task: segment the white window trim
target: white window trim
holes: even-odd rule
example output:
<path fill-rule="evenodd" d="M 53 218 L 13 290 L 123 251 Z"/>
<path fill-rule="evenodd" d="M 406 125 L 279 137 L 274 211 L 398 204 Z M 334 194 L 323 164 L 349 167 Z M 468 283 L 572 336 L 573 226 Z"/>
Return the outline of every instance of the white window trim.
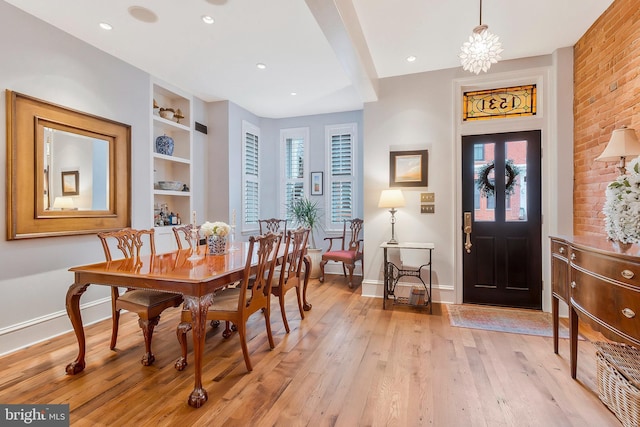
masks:
<path fill-rule="evenodd" d="M 333 179 L 331 173 L 331 141 L 333 135 L 347 133 L 351 134 L 352 151 L 351 153 L 352 171 L 351 179 L 353 183 L 353 207 L 352 218 L 359 218 L 358 205 L 358 184 L 357 179 L 358 173 L 357 166 L 358 152 L 357 154 L 358 128 L 357 123 L 353 122 L 352 123 L 334 124 L 325 126 L 326 165 L 325 208 L 325 231 L 330 234 L 341 233 L 343 229 L 343 223 L 331 223 L 331 191 Z"/>
<path fill-rule="evenodd" d="M 286 193 L 286 181 L 287 183 L 286 172 L 285 158 L 286 154 L 286 139 L 304 139 L 304 153 L 303 166 L 304 170 L 303 185 L 303 193 L 305 197 L 309 198 L 310 178 L 309 162 L 310 140 L 310 133 L 308 127 L 303 127 L 297 128 L 280 129 L 280 161 L 282 162 L 282 166 L 280 169 L 280 190 L 279 194 L 280 202 L 280 218 L 287 218 Z"/>
<path fill-rule="evenodd" d="M 242 198 L 241 203 L 242 207 L 241 218 L 241 232 L 244 233 L 256 232 L 259 230 L 259 226 L 258 222 L 247 224 L 245 223 L 246 201 L 245 203 L 246 185 L 246 169 L 245 165 L 246 153 L 246 134 L 249 133 L 258 136 L 258 176 L 256 180 L 258 184 L 258 219 L 260 216 L 260 194 L 261 190 L 260 186 L 262 170 L 261 159 L 261 149 L 260 151 L 261 140 L 260 129 L 252 123 L 242 120 L 242 133 L 241 137 L 242 153 Z"/>

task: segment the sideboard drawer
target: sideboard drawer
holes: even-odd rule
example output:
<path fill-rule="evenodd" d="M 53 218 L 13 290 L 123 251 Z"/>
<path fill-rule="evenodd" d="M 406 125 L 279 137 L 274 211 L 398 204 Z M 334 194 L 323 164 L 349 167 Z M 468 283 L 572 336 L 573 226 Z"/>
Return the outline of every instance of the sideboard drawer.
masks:
<path fill-rule="evenodd" d="M 590 271 L 605 278 L 624 283 L 640 288 L 640 264 L 611 257 L 597 253 L 584 251 L 580 249 L 572 248 L 570 257 L 571 263 L 585 270 Z"/>
<path fill-rule="evenodd" d="M 561 299 L 567 304 L 569 300 L 569 291 L 568 287 L 569 269 L 568 259 L 569 253 L 569 245 L 565 242 L 552 239 L 551 242 L 551 264 L 552 274 L 551 276 L 552 292 L 554 296 Z"/>
<path fill-rule="evenodd" d="M 554 240 L 552 238 L 551 243 L 551 249 L 552 255 L 561 257 L 568 258 L 569 248 L 568 244 L 566 242 L 562 241 Z"/>
<path fill-rule="evenodd" d="M 640 290 L 622 286 L 603 280 L 583 271 L 573 268 L 572 273 L 572 279 L 570 291 L 572 302 L 579 310 L 584 311 L 608 325 L 611 330 L 621 332 L 623 336 L 640 337 Z"/>

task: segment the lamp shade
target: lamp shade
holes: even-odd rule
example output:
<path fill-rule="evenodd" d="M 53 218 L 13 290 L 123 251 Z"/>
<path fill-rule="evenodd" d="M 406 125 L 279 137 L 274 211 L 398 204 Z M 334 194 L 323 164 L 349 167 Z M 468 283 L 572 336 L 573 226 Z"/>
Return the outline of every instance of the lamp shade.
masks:
<path fill-rule="evenodd" d="M 53 204 L 53 208 L 58 209 L 68 210 L 69 209 L 74 209 L 74 206 L 72 198 L 68 197 L 56 197 Z"/>
<path fill-rule="evenodd" d="M 401 190 L 383 190 L 380 196 L 378 207 L 381 208 L 393 208 L 402 207 L 406 204 L 403 196 Z"/>
<path fill-rule="evenodd" d="M 640 142 L 639 142 L 634 129 L 623 127 L 613 131 L 610 139 L 605 149 L 600 156 L 595 159 L 597 161 L 601 161 L 605 162 L 612 161 L 618 161 L 620 158 L 633 157 L 640 155 Z"/>

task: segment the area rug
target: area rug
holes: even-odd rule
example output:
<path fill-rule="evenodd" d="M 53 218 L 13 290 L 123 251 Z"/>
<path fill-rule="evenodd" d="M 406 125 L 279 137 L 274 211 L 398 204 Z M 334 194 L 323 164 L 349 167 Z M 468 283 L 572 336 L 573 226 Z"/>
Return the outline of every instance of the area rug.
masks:
<path fill-rule="evenodd" d="M 449 316 L 451 326 L 493 331 L 541 336 L 552 337 L 552 327 L 553 323 L 551 313 L 546 313 L 541 311 L 518 309 L 490 307 L 486 306 L 462 304 L 463 305 L 451 304 L 446 305 Z M 559 337 L 564 338 L 568 338 L 569 334 L 568 328 L 560 322 Z"/>

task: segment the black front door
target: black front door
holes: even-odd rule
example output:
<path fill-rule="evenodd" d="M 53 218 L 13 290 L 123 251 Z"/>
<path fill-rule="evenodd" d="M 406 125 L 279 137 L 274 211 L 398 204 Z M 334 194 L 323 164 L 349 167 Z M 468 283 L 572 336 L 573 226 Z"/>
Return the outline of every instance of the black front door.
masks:
<path fill-rule="evenodd" d="M 463 238 L 465 243 L 463 257 L 463 302 L 541 309 L 542 305 L 541 222 L 541 131 L 527 131 L 484 135 L 462 136 L 462 176 Z"/>

